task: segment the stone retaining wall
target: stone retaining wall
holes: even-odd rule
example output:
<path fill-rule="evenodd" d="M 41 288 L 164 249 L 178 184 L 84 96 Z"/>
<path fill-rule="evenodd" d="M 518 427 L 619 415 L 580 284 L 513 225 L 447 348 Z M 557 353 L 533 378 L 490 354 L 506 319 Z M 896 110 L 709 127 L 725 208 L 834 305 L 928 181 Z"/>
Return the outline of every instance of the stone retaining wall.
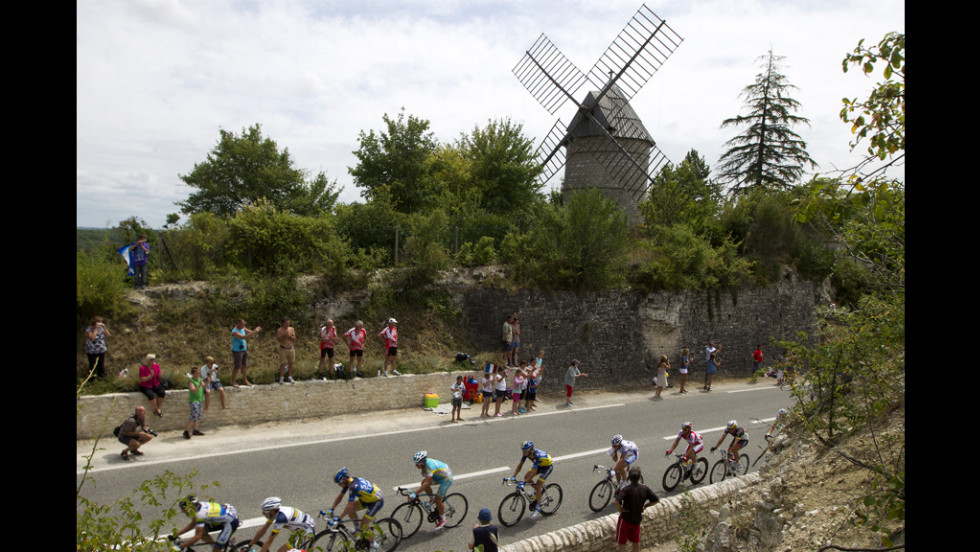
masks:
<path fill-rule="evenodd" d="M 647 508 L 644 512 L 640 540 L 641 550 L 680 537 L 684 529 L 681 522 L 685 508 L 699 510 L 691 515 L 703 520 L 707 510 L 718 510 L 735 495 L 745 489 L 762 481 L 762 477 L 756 472 L 710 485 L 699 486 L 685 494 L 662 498 L 657 505 Z M 599 518 L 511 544 L 505 544 L 500 547 L 501 552 L 614 552 L 619 549 L 615 541 L 615 530 L 618 513 Z M 690 504 L 685 504 L 685 500 L 690 500 Z"/>

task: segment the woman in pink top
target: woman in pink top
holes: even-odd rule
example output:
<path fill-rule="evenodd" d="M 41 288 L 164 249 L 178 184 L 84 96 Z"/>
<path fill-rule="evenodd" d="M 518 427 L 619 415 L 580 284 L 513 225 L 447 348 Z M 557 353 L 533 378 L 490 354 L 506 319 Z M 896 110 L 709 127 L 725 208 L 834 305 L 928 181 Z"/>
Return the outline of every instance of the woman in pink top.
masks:
<path fill-rule="evenodd" d="M 161 372 L 160 366 L 156 363 L 154 354 L 148 354 L 139 369 L 139 380 L 140 390 L 149 400 L 155 414 L 162 418 L 162 413 L 161 408 L 166 393 L 160 378 Z"/>

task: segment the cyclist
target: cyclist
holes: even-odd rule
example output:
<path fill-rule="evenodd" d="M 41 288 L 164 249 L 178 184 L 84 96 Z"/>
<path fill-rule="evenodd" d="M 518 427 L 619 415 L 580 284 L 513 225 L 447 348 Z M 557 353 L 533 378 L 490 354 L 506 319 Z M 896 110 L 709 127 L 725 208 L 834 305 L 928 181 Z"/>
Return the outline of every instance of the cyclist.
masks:
<path fill-rule="evenodd" d="M 195 535 L 180 542 L 181 548 L 187 548 L 194 543 L 200 540 L 213 544 L 215 550 L 220 550 L 226 547 L 232 535 L 237 529 L 240 523 L 236 510 L 232 505 L 201 501 L 192 495 L 188 495 L 177 503 L 180 510 L 192 519 L 186 526 L 177 533 L 178 535 L 186 533 L 196 526 Z M 207 533 L 220 530 L 216 540 Z"/>
<path fill-rule="evenodd" d="M 271 526 L 272 532 L 268 540 L 262 545 L 261 552 L 268 552 L 274 539 L 283 528 L 287 529 L 292 533 L 303 532 L 299 542 L 309 540 L 314 536 L 316 520 L 297 508 L 283 506 L 281 498 L 277 497 L 269 497 L 263 501 L 261 507 L 263 515 L 266 519 L 265 524 L 260 527 L 249 543 L 250 548 L 263 537 L 265 533 Z M 288 541 L 279 548 L 277 552 L 286 552 L 292 548 Z"/>
<path fill-rule="evenodd" d="M 697 453 L 703 450 L 703 440 L 701 436 L 692 429 L 692 422 L 687 421 L 682 424 L 682 428 L 670 449 L 666 452 L 665 456 L 669 456 L 683 438 L 688 444 L 684 457 L 688 465 L 692 465 L 697 459 Z"/>
<path fill-rule="evenodd" d="M 522 455 L 519 463 L 515 469 L 512 478 L 516 478 L 522 467 L 526 459 L 530 458 L 532 461 L 532 466 L 525 475 L 524 479 L 526 484 L 530 484 L 535 476 L 537 476 L 537 482 L 533 485 L 536 491 L 535 499 L 530 504 L 530 518 L 536 518 L 540 513 L 540 509 L 538 505 L 542 496 L 542 490 L 544 483 L 553 471 L 553 462 L 549 454 L 539 449 L 535 449 L 533 441 L 525 441 L 522 445 Z"/>
<path fill-rule="evenodd" d="M 765 433 L 765 437 L 767 440 L 773 436 L 774 431 L 776 427 L 788 414 L 788 410 L 784 408 L 780 408 L 778 412 L 776 417 L 768 431 Z"/>
<path fill-rule="evenodd" d="M 614 468 L 619 486 L 625 485 L 627 478 L 627 468 L 638 459 L 638 447 L 634 442 L 623 439 L 622 435 L 613 435 L 611 440 L 612 448 L 610 452 L 612 458 L 616 463 Z"/>
<path fill-rule="evenodd" d="M 749 443 L 748 434 L 744 428 L 737 426 L 736 420 L 732 420 L 727 423 L 726 428 L 721 437 L 718 441 L 715 446 L 710 449 L 712 453 L 717 449 L 728 435 L 732 435 L 733 439 L 731 444 L 728 449 L 733 455 L 733 460 L 736 464 L 739 459 L 739 450 Z"/>
<path fill-rule="evenodd" d="M 333 479 L 342 488 L 329 510 L 323 514 L 333 517 L 333 524 L 347 516 L 354 520 L 357 510 L 366 509 L 360 524 L 362 534 L 370 534 L 364 531 L 383 506 L 384 502 L 382 489 L 365 479 L 351 476 L 348 469 L 344 467 L 337 471 Z M 342 499 L 345 493 L 349 493 L 349 499 L 345 508 L 338 516 L 334 517 L 334 511 Z M 371 548 L 378 548 L 378 544 L 371 537 L 370 544 Z"/>
<path fill-rule="evenodd" d="M 429 458 L 426 451 L 419 451 L 413 455 L 413 462 L 421 471 L 423 479 L 418 489 L 409 495 L 410 499 L 414 500 L 418 494 L 423 492 L 432 493 L 431 486 L 433 482 L 439 484 L 438 492 L 434 493 L 434 499 L 440 519 L 433 528 L 437 531 L 441 530 L 446 522 L 444 505 L 443 501 L 453 481 L 453 474 L 448 465 L 434 458 Z"/>

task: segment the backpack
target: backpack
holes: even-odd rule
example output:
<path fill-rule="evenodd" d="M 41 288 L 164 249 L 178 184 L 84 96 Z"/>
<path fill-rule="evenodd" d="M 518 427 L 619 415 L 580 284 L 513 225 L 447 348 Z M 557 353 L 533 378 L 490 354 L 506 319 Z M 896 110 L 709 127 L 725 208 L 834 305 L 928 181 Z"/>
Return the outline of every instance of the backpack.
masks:
<path fill-rule="evenodd" d="M 120 433 L 121 428 L 121 424 L 120 426 L 116 426 L 113 430 L 113 432 L 114 436 L 118 437 Z"/>

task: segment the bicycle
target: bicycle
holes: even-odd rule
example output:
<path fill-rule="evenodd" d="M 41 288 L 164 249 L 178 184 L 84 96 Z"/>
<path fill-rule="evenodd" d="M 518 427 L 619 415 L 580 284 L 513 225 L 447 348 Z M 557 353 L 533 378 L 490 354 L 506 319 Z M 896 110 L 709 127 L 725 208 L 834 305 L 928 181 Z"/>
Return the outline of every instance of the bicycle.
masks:
<path fill-rule="evenodd" d="M 685 455 L 675 453 L 677 460 L 668 467 L 665 472 L 662 481 L 662 485 L 665 491 L 669 492 L 675 489 L 679 483 L 685 479 L 689 479 L 693 485 L 699 484 L 704 478 L 708 471 L 708 461 L 703 457 L 698 458 L 693 464 L 687 462 Z"/>
<path fill-rule="evenodd" d="M 419 530 L 423 519 L 427 518 L 429 522 L 435 524 L 439 519 L 439 514 L 433 500 L 434 494 L 430 493 L 423 493 L 395 508 L 391 517 L 402 524 L 403 532 L 402 538 L 406 539 L 411 537 Z M 461 493 L 451 493 L 443 498 L 444 513 L 447 521 L 444 527 L 453 528 L 459 525 L 465 517 L 468 511 L 468 501 Z M 410 490 L 399 487 L 398 492 L 404 496 L 410 496 Z M 429 500 L 422 500 L 423 496 L 428 496 Z"/>
<path fill-rule="evenodd" d="M 529 502 L 534 500 L 536 496 L 536 491 L 532 485 L 528 485 L 523 481 L 518 481 L 513 477 L 505 477 L 502 484 L 516 485 L 517 489 L 502 500 L 498 509 L 498 518 L 504 526 L 511 527 L 520 521 Z M 562 502 L 563 492 L 560 486 L 555 483 L 545 485 L 542 489 L 542 497 L 538 504 L 542 514 L 549 516 L 557 512 Z"/>
<path fill-rule="evenodd" d="M 315 534 L 308 542 L 298 543 L 295 547 L 310 552 L 371 551 L 370 539 L 361 532 L 359 524 L 352 532 L 343 521 L 338 520 L 334 525 L 323 510 L 318 517 L 327 521 L 327 529 Z M 378 546 L 377 550 L 384 552 L 393 552 L 398 546 L 402 538 L 402 527 L 398 521 L 390 517 L 372 521 L 367 530 Z M 346 520 L 355 525 L 360 523 L 360 519 Z"/>
<path fill-rule="evenodd" d="M 249 540 L 240 543 L 236 543 L 234 538 L 231 538 L 222 549 L 225 552 L 237 551 L 244 552 L 249 552 Z M 171 550 L 178 551 L 194 552 L 196 550 L 193 547 L 181 548 L 182 539 L 174 535 L 168 535 L 167 538 L 171 544 Z M 201 547 L 213 552 L 213 543 L 201 542 Z M 263 543 L 259 540 L 255 546 L 261 547 Z"/>
<path fill-rule="evenodd" d="M 605 508 L 618 491 L 618 485 L 613 481 L 615 477 L 615 469 L 600 465 L 594 465 L 593 472 L 601 470 L 606 472 L 605 477 L 594 486 L 589 497 L 589 507 L 594 512 L 599 512 Z M 639 483 L 643 484 L 643 479 L 641 475 Z"/>
<path fill-rule="evenodd" d="M 738 461 L 735 462 L 733 453 L 727 449 L 719 452 L 723 457 L 716 462 L 712 467 L 710 474 L 710 482 L 713 483 L 724 480 L 727 476 L 735 477 L 741 474 L 746 474 L 749 468 L 750 459 L 748 454 L 740 453 Z"/>

